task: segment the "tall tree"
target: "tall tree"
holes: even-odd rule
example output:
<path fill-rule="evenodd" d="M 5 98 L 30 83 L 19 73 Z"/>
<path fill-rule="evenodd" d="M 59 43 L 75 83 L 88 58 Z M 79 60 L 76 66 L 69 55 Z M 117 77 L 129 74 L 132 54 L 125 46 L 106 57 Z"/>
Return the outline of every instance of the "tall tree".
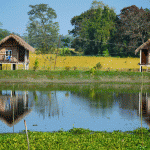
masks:
<path fill-rule="evenodd" d="M 28 12 L 29 18 L 29 23 L 27 27 L 29 44 L 36 48 L 36 49 L 42 53 L 52 53 L 55 49 L 57 45 L 57 40 L 59 28 L 58 22 L 53 22 L 52 20 L 56 18 L 57 18 L 57 16 L 54 9 L 51 8 L 47 5 L 49 4 L 40 4 L 38 5 L 29 5 L 29 7 L 33 8 Z"/>
<path fill-rule="evenodd" d="M 11 32 L 5 29 L 0 29 L 0 40 L 1 40 L 7 36 L 9 36 Z"/>
<path fill-rule="evenodd" d="M 2 26 L 3 25 L 0 21 L 0 26 Z"/>
<path fill-rule="evenodd" d="M 146 41 L 146 40 L 150 35 L 150 12 L 143 10 L 142 8 L 140 9 L 134 5 L 131 5 L 133 6 L 123 8 L 121 11 L 120 15 L 118 15 L 119 19 L 117 23 L 117 27 L 118 31 L 117 36 L 118 34 L 118 42 L 122 44 L 125 42 L 123 42 L 125 39 L 127 45 L 126 50 L 129 52 L 134 53 L 135 48 L 139 46 Z"/>
<path fill-rule="evenodd" d="M 24 33 L 22 37 L 24 41 L 26 41 L 28 44 L 28 33 Z"/>
<path fill-rule="evenodd" d="M 7 36 L 10 35 L 10 31 L 9 31 L 5 29 L 0 29 L 0 40 L 1 40 Z M 0 21 L 0 26 L 2 26 L 3 25 Z"/>
<path fill-rule="evenodd" d="M 80 49 L 82 45 L 82 49 L 83 49 L 85 55 L 91 55 L 102 54 L 102 52 L 108 49 L 108 44 L 105 44 L 105 42 L 107 42 L 110 37 L 110 32 L 115 29 L 115 26 L 116 14 L 115 14 L 113 9 L 108 7 L 108 5 L 104 5 L 102 2 L 98 2 L 95 0 L 94 0 L 90 9 L 83 13 L 79 16 L 75 16 L 73 19 L 72 17 L 71 24 L 76 26 L 75 27 L 72 31 L 69 31 L 69 33 L 74 35 L 76 37 L 81 38 L 81 41 L 76 39 L 76 44 L 79 43 L 80 43 L 78 49 Z M 82 39 L 87 39 L 87 41 L 83 40 Z"/>

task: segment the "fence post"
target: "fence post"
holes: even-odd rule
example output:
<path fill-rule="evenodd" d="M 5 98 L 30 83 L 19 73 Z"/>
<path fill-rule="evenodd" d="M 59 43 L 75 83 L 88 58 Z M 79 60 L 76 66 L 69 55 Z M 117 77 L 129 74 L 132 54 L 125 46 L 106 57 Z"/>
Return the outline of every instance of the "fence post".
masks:
<path fill-rule="evenodd" d="M 25 127 L 26 131 L 27 138 L 28 146 L 28 150 L 29 150 L 29 142 L 27 130 L 26 121 L 24 120 Z"/>

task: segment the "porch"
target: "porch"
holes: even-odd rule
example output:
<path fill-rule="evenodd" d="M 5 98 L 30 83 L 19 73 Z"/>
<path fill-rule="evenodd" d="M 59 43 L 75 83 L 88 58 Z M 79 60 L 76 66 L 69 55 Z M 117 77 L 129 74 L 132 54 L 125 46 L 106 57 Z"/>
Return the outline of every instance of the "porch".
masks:
<path fill-rule="evenodd" d="M 0 70 L 2 70 L 3 66 L 3 64 L 11 64 L 11 70 L 18 70 L 18 65 L 23 65 L 23 69 L 28 70 L 29 70 L 29 63 L 25 62 L 27 63 L 23 62 L 3 62 L 5 61 L 1 62 L 0 60 Z"/>

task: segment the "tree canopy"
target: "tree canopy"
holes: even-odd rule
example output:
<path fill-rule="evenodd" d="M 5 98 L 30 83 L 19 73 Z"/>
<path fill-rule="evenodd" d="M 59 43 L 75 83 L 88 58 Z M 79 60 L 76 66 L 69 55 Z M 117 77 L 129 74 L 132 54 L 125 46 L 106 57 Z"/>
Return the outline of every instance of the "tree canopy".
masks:
<path fill-rule="evenodd" d="M 54 22 L 53 24 L 53 19 L 57 18 L 57 16 L 55 10 L 49 7 L 48 4 L 40 4 L 38 5 L 30 5 L 28 6 L 32 8 L 31 9 L 28 13 L 29 17 L 29 23 L 27 27 L 28 34 L 28 38 L 29 44 L 37 49 L 37 51 L 39 51 L 42 53 L 52 53 L 56 47 L 57 43 L 58 43 L 57 38 L 58 40 L 58 35 L 59 27 L 58 22 Z"/>
<path fill-rule="evenodd" d="M 85 55 L 91 55 L 102 54 L 104 50 L 105 52 L 109 46 L 104 43 L 107 42 L 110 37 L 110 32 L 112 32 L 112 30 L 115 30 L 115 25 L 116 15 L 113 9 L 108 7 L 109 6 L 105 5 L 101 2 L 93 1 L 91 8 L 85 12 L 78 16 L 73 17 L 71 20 L 71 24 L 75 26 L 73 30 L 68 32 L 70 33 L 68 34 L 73 34 L 75 38 L 76 36 L 78 39 L 75 39 L 74 43 L 75 49 L 79 51 L 81 49 L 83 50 Z M 87 39 L 85 40 L 81 40 L 83 39 Z M 79 38 L 80 38 L 82 39 L 80 40 Z"/>
<path fill-rule="evenodd" d="M 120 43 L 121 44 L 125 45 L 126 43 L 126 49 L 129 53 L 130 52 L 134 53 L 135 49 L 145 42 L 147 41 L 147 40 L 150 36 L 150 13 L 148 9 L 143 10 L 141 7 L 140 9 L 134 5 L 131 6 L 127 7 L 126 7 L 122 9 L 120 14 L 118 16 L 117 26 L 116 26 L 118 31 L 117 31 L 116 35 L 117 37 L 116 41 Z"/>

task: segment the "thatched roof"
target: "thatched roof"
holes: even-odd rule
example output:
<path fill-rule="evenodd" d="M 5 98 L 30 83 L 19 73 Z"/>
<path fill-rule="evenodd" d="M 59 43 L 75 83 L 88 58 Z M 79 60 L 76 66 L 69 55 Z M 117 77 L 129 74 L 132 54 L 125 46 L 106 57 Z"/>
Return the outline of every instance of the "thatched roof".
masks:
<path fill-rule="evenodd" d="M 23 39 L 16 35 L 12 34 L 10 34 L 10 35 L 6 37 L 0 41 L 0 46 L 9 39 L 12 38 L 16 40 L 19 44 L 25 48 L 25 49 L 30 51 L 33 52 L 35 51 L 35 49 L 23 40 Z"/>
<path fill-rule="evenodd" d="M 136 55 L 138 51 L 142 49 L 146 49 L 150 48 L 150 39 L 148 39 L 148 40 L 135 50 L 135 55 Z"/>

